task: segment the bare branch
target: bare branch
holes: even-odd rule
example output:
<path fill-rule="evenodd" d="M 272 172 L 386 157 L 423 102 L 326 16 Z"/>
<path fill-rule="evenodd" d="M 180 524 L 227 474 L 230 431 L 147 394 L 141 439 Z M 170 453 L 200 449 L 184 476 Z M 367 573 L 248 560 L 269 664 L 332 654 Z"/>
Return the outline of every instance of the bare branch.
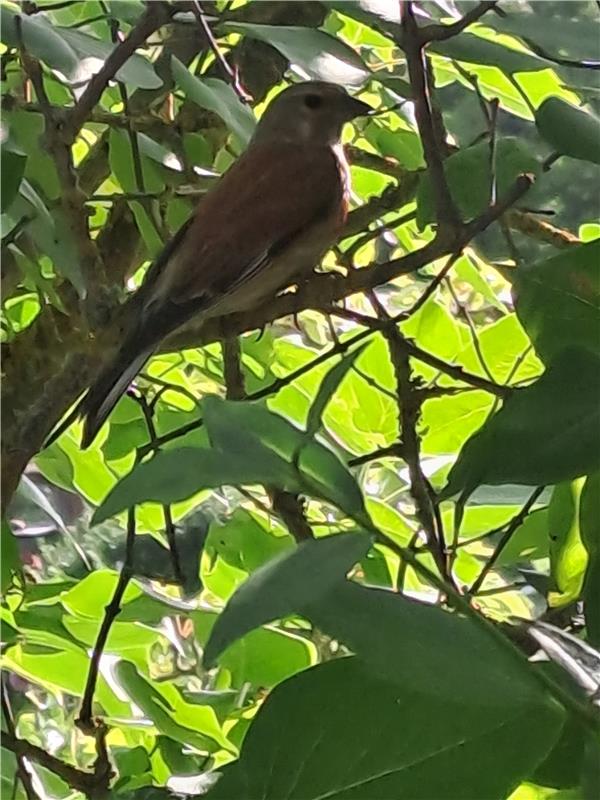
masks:
<path fill-rule="evenodd" d="M 100 628 L 92 653 L 84 692 L 78 718 L 76 724 L 83 732 L 89 735 L 96 735 L 98 727 L 94 720 L 92 710 L 94 696 L 99 670 L 100 661 L 113 623 L 121 610 L 121 603 L 127 587 L 133 575 L 133 560 L 136 530 L 135 509 L 130 509 L 128 514 L 125 558 L 114 593 L 109 604 L 105 609 L 105 613 Z"/>
<path fill-rule="evenodd" d="M 497 4 L 499 0 L 487 0 L 480 3 L 460 19 L 453 23 L 448 25 L 430 25 L 422 27 L 419 31 L 420 40 L 423 45 L 432 41 L 443 41 L 455 36 L 463 31 L 470 25 L 477 21 L 488 11 L 494 8 Z"/>
<path fill-rule="evenodd" d="M 530 496 L 520 511 L 510 520 L 497 545 L 493 552 L 469 590 L 469 595 L 476 595 L 479 591 L 485 579 L 491 570 L 514 533 L 521 526 L 545 488 L 546 487 L 542 486 L 535 489 Z M 491 532 L 485 535 L 489 535 L 493 532 Z"/>
<path fill-rule="evenodd" d="M 402 24 L 403 36 L 400 44 L 406 55 L 410 81 L 413 91 L 413 97 L 416 120 L 423 147 L 426 162 L 433 186 L 437 221 L 440 227 L 455 229 L 460 225 L 460 218 L 449 189 L 444 170 L 441 155 L 438 149 L 430 95 L 427 83 L 425 58 L 421 39 L 410 0 L 405 0 L 402 6 Z"/>
<path fill-rule="evenodd" d="M 61 187 L 60 203 L 64 216 L 64 221 L 70 230 L 78 252 L 81 271 L 86 287 L 91 289 L 96 288 L 104 276 L 104 269 L 95 245 L 89 234 L 85 204 L 85 196 L 78 185 L 73 163 L 70 145 L 64 139 L 64 121 L 62 115 L 54 110 L 50 104 L 44 86 L 42 72 L 39 62 L 28 54 L 21 45 L 21 56 L 24 69 L 33 84 L 45 121 L 44 137 L 48 151 L 54 162 Z M 20 24 L 20 16 L 15 18 Z"/>
<path fill-rule="evenodd" d="M 221 50 L 213 34 L 200 0 L 192 0 L 191 6 L 192 10 L 198 21 L 213 53 L 225 77 L 238 97 L 243 103 L 247 103 L 252 100 L 252 96 L 245 90 L 241 84 L 236 70 L 231 67 Z"/>
<path fill-rule="evenodd" d="M 44 749 L 25 740 L 16 737 L 13 732 L 2 732 L 2 745 L 18 756 L 24 757 L 34 761 L 62 779 L 68 786 L 87 795 L 94 790 L 94 774 L 80 770 L 48 753 Z"/>
<path fill-rule="evenodd" d="M 93 76 L 81 97 L 70 113 L 68 124 L 68 135 L 73 142 L 77 134 L 88 118 L 89 114 L 99 101 L 104 91 L 119 70 L 125 63 L 146 40 L 150 35 L 170 19 L 175 10 L 166 3 L 159 0 L 155 0 L 147 4 L 147 10 L 126 38 L 116 46 L 99 71 Z"/>

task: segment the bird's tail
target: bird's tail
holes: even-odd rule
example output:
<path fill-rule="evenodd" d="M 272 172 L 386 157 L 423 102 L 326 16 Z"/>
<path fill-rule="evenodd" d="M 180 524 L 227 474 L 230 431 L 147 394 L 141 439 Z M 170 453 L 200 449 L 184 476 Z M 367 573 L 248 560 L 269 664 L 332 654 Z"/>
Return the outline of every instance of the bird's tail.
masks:
<path fill-rule="evenodd" d="M 85 418 L 81 444 L 81 448 L 87 448 L 93 441 L 103 424 L 118 401 L 152 353 L 154 348 L 150 346 L 138 352 L 137 347 L 133 354 L 130 347 L 124 346 L 118 352 L 116 356 L 102 371 L 94 383 L 83 397 L 77 409 L 78 415 Z"/>

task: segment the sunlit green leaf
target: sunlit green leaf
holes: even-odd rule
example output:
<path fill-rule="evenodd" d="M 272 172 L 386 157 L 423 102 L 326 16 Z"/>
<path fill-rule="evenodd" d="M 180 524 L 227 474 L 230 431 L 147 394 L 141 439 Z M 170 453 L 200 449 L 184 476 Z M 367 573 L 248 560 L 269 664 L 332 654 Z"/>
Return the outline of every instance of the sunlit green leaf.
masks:
<path fill-rule="evenodd" d="M 551 484 L 574 478 L 595 470 L 600 466 L 600 412 L 596 399 L 600 392 L 600 361 L 597 356 L 586 351 L 569 349 L 561 352 L 537 381 L 507 398 L 502 408 L 466 443 L 450 473 L 442 496 L 450 497 L 459 492 L 471 493 L 480 484 L 521 483 L 531 485 Z"/>

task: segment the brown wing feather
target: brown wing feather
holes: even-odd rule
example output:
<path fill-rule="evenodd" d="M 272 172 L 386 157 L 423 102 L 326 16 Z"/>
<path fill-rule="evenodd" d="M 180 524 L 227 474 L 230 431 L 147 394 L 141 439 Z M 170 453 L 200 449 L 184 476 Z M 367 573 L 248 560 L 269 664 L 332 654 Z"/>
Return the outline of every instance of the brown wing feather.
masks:
<path fill-rule="evenodd" d="M 335 238 L 335 229 L 342 224 L 345 210 L 344 185 L 338 160 L 330 147 L 305 147 L 285 143 L 275 144 L 253 145 L 230 169 L 201 203 L 179 251 L 165 268 L 156 283 L 153 300 L 168 299 L 173 302 L 185 303 L 194 297 L 222 295 L 236 282 L 243 271 L 303 231 L 322 216 L 331 218 L 331 239 Z"/>

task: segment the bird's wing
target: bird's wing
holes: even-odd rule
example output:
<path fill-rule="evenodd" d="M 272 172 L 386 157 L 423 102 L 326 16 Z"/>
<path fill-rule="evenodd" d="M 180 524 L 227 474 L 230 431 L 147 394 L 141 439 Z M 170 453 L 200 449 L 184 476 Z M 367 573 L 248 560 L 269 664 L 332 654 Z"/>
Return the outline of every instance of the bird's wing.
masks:
<path fill-rule="evenodd" d="M 269 262 L 298 236 L 305 234 L 311 225 L 330 218 L 331 232 L 325 227 L 324 250 L 345 216 L 344 185 L 337 157 L 329 147 L 299 146 L 286 143 L 252 145 L 230 169 L 201 203 L 191 224 L 167 263 L 163 266 L 153 288 L 151 303 L 161 306 L 161 300 L 169 303 L 187 305 L 196 299 L 209 305 L 238 288 L 263 269 L 268 268 Z"/>

